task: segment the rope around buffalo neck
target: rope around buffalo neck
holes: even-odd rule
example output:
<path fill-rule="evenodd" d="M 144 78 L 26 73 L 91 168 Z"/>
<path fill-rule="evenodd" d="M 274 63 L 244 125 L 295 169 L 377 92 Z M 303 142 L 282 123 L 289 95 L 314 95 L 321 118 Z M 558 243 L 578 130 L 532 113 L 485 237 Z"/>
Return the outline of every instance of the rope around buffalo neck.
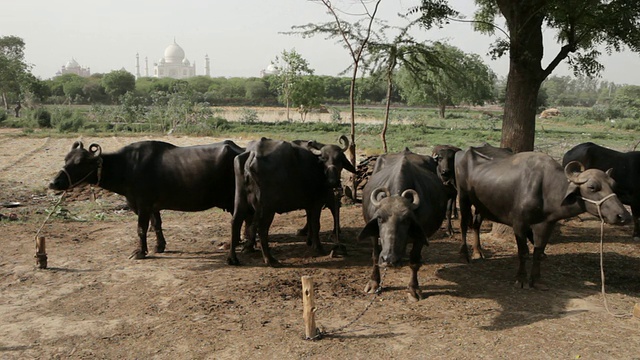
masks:
<path fill-rule="evenodd" d="M 613 193 L 598 201 L 593 200 L 582 197 L 583 200 L 596 205 L 598 210 L 598 215 L 601 221 L 600 226 L 600 265 L 601 287 L 601 291 L 603 299 L 605 310 L 611 315 L 618 318 L 627 318 L 631 316 L 630 314 L 617 314 L 612 312 L 609 308 L 606 295 L 605 288 L 605 279 L 603 259 L 604 226 L 605 222 L 601 212 L 601 205 L 608 199 L 617 195 Z"/>
<path fill-rule="evenodd" d="M 88 174 L 81 179 L 74 183 L 72 183 L 72 180 L 70 175 L 65 168 L 62 169 L 62 173 L 63 171 L 67 177 L 68 181 L 70 185 L 69 185 L 68 189 L 72 189 L 73 188 L 84 181 L 91 175 L 95 172 L 97 171 L 97 181 L 95 185 L 98 186 L 100 185 L 102 174 L 102 167 L 103 163 L 102 158 L 98 158 L 98 168 L 95 170 L 90 171 Z"/>

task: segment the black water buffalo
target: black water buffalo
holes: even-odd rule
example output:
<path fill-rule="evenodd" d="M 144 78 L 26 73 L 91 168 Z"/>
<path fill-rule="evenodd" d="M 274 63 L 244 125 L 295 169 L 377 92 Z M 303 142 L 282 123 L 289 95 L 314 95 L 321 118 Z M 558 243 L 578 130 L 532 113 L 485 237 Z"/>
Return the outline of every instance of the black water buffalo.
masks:
<path fill-rule="evenodd" d="M 131 255 L 137 259 L 144 259 L 148 253 L 147 242 L 147 233 L 150 223 L 155 231 L 157 239 L 156 252 L 161 253 L 165 250 L 166 242 L 162 232 L 160 210 L 201 211 L 214 207 L 218 207 L 229 212 L 233 211 L 235 180 L 233 168 L 233 159 L 245 150 L 229 140 L 218 143 L 198 146 L 178 147 L 165 142 L 155 141 L 143 141 L 130 144 L 113 153 L 103 154 L 99 144 L 91 144 L 87 150 L 81 142 L 75 142 L 66 157 L 64 167 L 48 186 L 55 190 L 66 190 L 84 183 L 92 184 L 124 196 L 130 207 L 138 216 L 138 224 L 139 246 Z"/>
<path fill-rule="evenodd" d="M 331 212 L 334 220 L 333 235 L 338 238 L 340 229 L 339 226 L 339 214 L 341 191 L 340 176 L 343 169 L 355 174 L 356 170 L 352 163 L 348 160 L 344 154 L 349 147 L 349 140 L 344 134 L 338 138 L 343 147 L 337 145 L 320 143 L 314 140 L 304 141 L 306 140 L 297 140 L 291 141 L 295 144 L 306 148 L 317 156 L 325 165 L 327 177 L 331 183 L 335 184 L 336 196 L 330 197 L 325 205 Z M 307 235 L 308 231 L 308 223 L 303 228 L 298 231 L 298 235 Z M 337 179 L 331 178 L 337 176 Z"/>
<path fill-rule="evenodd" d="M 588 169 L 593 168 L 605 171 L 612 168 L 611 176 L 615 181 L 614 190 L 624 205 L 625 204 L 630 205 L 634 224 L 633 235 L 633 240 L 640 241 L 640 151 L 633 151 L 624 153 L 603 147 L 590 142 L 586 142 L 575 146 L 564 155 L 562 163 L 565 164 L 571 161 L 579 161 Z"/>
<path fill-rule="evenodd" d="M 455 153 L 461 150 L 460 148 L 450 145 L 435 145 L 432 151 L 432 157 L 437 163 L 437 168 L 436 173 L 445 186 L 447 191 L 448 199 L 446 215 L 447 223 L 447 232 L 451 237 L 453 234 L 453 229 L 451 220 L 452 216 L 457 217 L 456 198 L 457 200 L 457 189 L 455 179 L 454 165 Z"/>
<path fill-rule="evenodd" d="M 516 279 L 518 284 L 523 287 L 527 282 L 526 260 L 530 254 L 527 244 L 527 234 L 531 232 L 534 243 L 533 261 L 528 286 L 533 287 L 540 277 L 540 261 L 554 226 L 559 220 L 575 216 L 586 211 L 597 216 L 600 211 L 605 221 L 611 224 L 623 224 L 630 221 L 630 216 L 612 190 L 613 181 L 608 173 L 594 169 L 587 170 L 578 162 L 569 163 L 564 168 L 556 161 L 546 154 L 531 152 L 524 152 L 512 155 L 492 157 L 484 151 L 484 147 L 472 148 L 456 153 L 455 165 L 456 177 L 458 186 L 461 216 L 461 230 L 464 248 L 466 245 L 467 226 L 472 223 L 471 206 L 475 206 L 477 212 L 484 218 L 513 227 L 518 248 L 519 266 Z M 473 223 L 472 230 L 475 236 L 474 252 L 479 244 L 479 231 L 480 221 Z"/>
<path fill-rule="evenodd" d="M 418 284 L 417 273 L 421 265 L 421 251 L 423 246 L 428 244 L 426 239 L 438 230 L 445 216 L 447 201 L 444 185 L 433 171 L 431 157 L 416 154 L 406 149 L 400 153 L 381 155 L 377 160 L 372 174 L 363 190 L 363 213 L 366 224 L 358 237 L 360 239 L 371 238 L 373 246 L 373 272 L 369 281 L 365 288 L 366 292 L 373 293 L 377 291 L 381 282 L 379 266 L 394 266 L 399 264 L 405 253 L 409 240 L 413 241 L 409 259 L 412 275 L 408 286 L 410 298 L 417 300 L 422 298 Z"/>
<path fill-rule="evenodd" d="M 320 218 L 321 210 L 333 195 L 333 188 L 340 185 L 340 167 L 335 165 L 338 160 L 334 156 L 341 157 L 345 155 L 341 152 L 327 152 L 327 158 L 317 156 L 307 149 L 290 142 L 262 138 L 249 144 L 245 152 L 237 156 L 234 162 L 236 181 L 235 204 L 232 223 L 232 237 L 228 262 L 231 266 L 239 264 L 235 249 L 240 240 L 240 230 L 242 222 L 249 216 L 254 216 L 253 224 L 258 232 L 264 261 L 269 266 L 279 266 L 278 261 L 271 255 L 268 245 L 268 231 L 275 215 L 299 209 L 305 210 L 308 224 L 307 244 L 312 246 L 316 253 L 320 254 L 324 253 L 319 237 Z"/>

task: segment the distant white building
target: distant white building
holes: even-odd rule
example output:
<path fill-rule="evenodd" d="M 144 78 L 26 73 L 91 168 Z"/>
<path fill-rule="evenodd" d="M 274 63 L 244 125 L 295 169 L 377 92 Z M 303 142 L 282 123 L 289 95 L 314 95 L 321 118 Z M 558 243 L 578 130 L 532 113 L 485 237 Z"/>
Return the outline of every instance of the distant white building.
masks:
<path fill-rule="evenodd" d="M 55 76 L 59 76 L 65 74 L 75 74 L 84 77 L 88 77 L 91 75 L 89 67 L 84 67 L 80 66 L 78 62 L 73 58 L 64 65 L 61 68 L 58 72 L 56 72 Z"/>
<path fill-rule="evenodd" d="M 196 68 L 195 61 L 193 64 L 186 58 L 185 53 L 181 46 L 178 45 L 174 38 L 174 42 L 167 47 L 164 52 L 164 56 L 158 60 L 158 62 L 153 64 L 153 77 L 162 78 L 170 77 L 168 78 L 182 79 L 196 76 Z M 210 76 L 210 62 L 208 55 L 205 55 L 205 76 Z M 141 77 L 140 68 L 139 54 L 136 54 L 136 77 Z M 150 76 L 147 58 L 145 56 L 145 76 Z"/>
<path fill-rule="evenodd" d="M 270 75 L 274 75 L 278 74 L 278 70 L 277 69 L 273 64 L 269 64 L 266 69 L 262 69 L 260 72 L 260 77 L 264 77 Z"/>

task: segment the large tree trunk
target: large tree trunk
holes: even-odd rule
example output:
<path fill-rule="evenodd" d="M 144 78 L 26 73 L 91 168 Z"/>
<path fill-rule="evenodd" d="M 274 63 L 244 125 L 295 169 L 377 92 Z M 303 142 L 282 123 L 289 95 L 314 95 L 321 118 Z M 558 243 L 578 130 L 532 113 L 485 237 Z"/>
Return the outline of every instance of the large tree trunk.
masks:
<path fill-rule="evenodd" d="M 536 116 L 538 91 L 541 85 L 541 81 L 526 73 L 526 70 L 518 69 L 518 64 L 512 64 L 509 73 L 507 83 L 507 87 L 502 128 L 501 146 L 510 148 L 515 152 L 532 151 L 534 147 L 535 131 L 535 124 Z"/>
<path fill-rule="evenodd" d="M 510 36 L 510 46 L 509 51 L 510 65 L 507 83 L 502 132 L 501 146 L 510 148 L 516 152 L 529 151 L 533 150 L 535 134 L 536 101 L 541 84 L 546 75 L 541 66 L 543 55 L 543 46 L 542 25 L 545 13 L 539 10 L 544 6 L 544 1 L 534 0 L 523 2 L 517 2 L 510 0 L 497 0 L 498 5 L 508 24 Z"/>
<path fill-rule="evenodd" d="M 515 152 L 531 151 L 534 149 L 536 110 L 537 97 L 542 82 L 546 76 L 541 66 L 543 50 L 542 23 L 544 19 L 543 12 L 534 10 L 543 6 L 543 1 L 532 0 L 525 2 L 515 2 L 511 0 L 497 0 L 498 5 L 508 24 L 510 36 L 510 66 L 507 81 L 506 95 L 502 128 L 501 146 L 510 148 Z M 510 226 L 494 223 L 492 229 L 492 235 L 501 236 L 514 233 Z"/>

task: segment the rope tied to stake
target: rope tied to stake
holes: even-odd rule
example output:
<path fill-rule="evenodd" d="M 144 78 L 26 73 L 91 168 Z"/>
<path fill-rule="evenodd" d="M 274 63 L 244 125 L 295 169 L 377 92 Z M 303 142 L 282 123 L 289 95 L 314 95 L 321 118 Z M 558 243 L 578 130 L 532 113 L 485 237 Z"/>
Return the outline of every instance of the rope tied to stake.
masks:
<path fill-rule="evenodd" d="M 582 197 L 584 201 L 591 203 L 597 206 L 598 214 L 600 221 L 600 266 L 601 290 L 604 306 L 606 311 L 611 315 L 618 318 L 627 318 L 632 316 L 629 314 L 619 314 L 613 313 L 609 308 L 605 288 L 605 278 L 603 258 L 604 228 L 605 221 L 602 215 L 601 208 L 602 203 L 616 195 L 617 194 L 613 193 L 598 201 L 593 200 Z"/>

